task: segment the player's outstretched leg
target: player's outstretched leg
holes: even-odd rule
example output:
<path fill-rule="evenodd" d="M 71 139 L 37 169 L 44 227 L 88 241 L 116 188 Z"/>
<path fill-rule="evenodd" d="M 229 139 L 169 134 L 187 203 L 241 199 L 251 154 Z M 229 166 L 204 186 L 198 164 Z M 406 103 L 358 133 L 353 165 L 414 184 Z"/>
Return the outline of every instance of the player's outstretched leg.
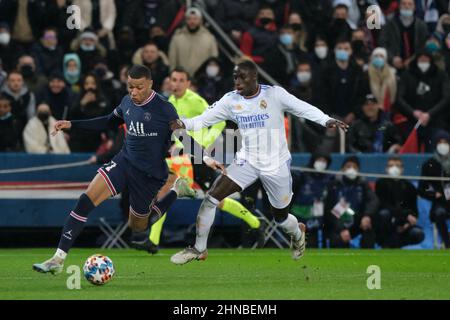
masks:
<path fill-rule="evenodd" d="M 241 188 L 233 181 L 228 177 L 222 174 L 215 182 L 201 204 L 197 218 L 196 229 L 196 241 L 194 247 L 189 247 L 175 254 L 170 259 L 172 263 L 181 265 L 194 260 L 205 260 L 207 257 L 207 242 L 210 229 L 214 221 L 216 209 L 221 200 L 236 192 L 240 192 Z"/>
<path fill-rule="evenodd" d="M 73 211 L 71 211 L 63 228 L 58 248 L 53 257 L 41 263 L 34 264 L 32 269 L 38 272 L 57 274 L 62 272 L 65 259 L 74 242 L 84 228 L 89 213 L 102 202 L 110 197 L 111 193 L 102 177 L 98 173 L 89 186 L 86 192 L 81 195 Z"/>

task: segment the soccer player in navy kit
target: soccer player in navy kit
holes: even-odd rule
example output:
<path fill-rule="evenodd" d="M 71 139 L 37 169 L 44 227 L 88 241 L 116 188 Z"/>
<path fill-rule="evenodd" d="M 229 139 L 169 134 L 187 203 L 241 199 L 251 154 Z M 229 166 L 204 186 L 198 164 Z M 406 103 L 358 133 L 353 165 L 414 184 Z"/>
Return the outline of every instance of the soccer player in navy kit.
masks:
<path fill-rule="evenodd" d="M 170 103 L 161 98 L 152 89 L 151 71 L 143 65 L 133 65 L 128 72 L 128 88 L 129 94 L 123 98 L 120 104 L 110 115 L 87 120 L 69 121 L 56 121 L 54 134 L 63 129 L 78 128 L 89 130 L 104 130 L 110 127 L 115 128 L 119 125 L 125 123 L 127 127 L 127 135 L 122 150 L 108 163 L 102 166 L 86 190 L 80 197 L 75 207 L 71 212 L 63 229 L 58 248 L 54 256 L 45 262 L 33 265 L 33 269 L 39 272 L 61 273 L 64 261 L 77 236 L 81 233 L 89 213 L 102 202 L 119 193 L 127 185 L 130 191 L 130 211 L 128 224 L 133 231 L 141 232 L 147 229 L 150 215 L 155 213 L 157 217 L 166 211 L 179 195 L 175 188 L 159 201 L 155 202 L 158 191 L 164 184 L 168 175 L 168 170 L 165 157 L 170 146 L 172 133 L 171 124 L 178 119 L 177 111 Z M 214 169 L 225 169 L 222 165 L 209 157 L 206 164 Z"/>

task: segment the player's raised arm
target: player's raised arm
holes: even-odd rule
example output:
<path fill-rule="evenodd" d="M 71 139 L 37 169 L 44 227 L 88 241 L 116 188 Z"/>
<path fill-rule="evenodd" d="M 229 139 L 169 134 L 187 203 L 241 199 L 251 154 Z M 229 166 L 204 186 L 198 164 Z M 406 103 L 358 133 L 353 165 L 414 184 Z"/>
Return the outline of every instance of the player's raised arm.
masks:
<path fill-rule="evenodd" d="M 326 114 L 316 107 L 308 103 L 297 98 L 288 92 L 284 89 L 280 87 L 276 87 L 276 93 L 278 97 L 282 104 L 285 108 L 284 110 L 298 117 L 301 117 L 317 123 L 325 127 L 332 128 L 337 127 L 347 131 L 349 127 L 347 124 L 339 120 L 330 117 Z"/>
<path fill-rule="evenodd" d="M 58 131 L 65 129 L 77 128 L 89 130 L 100 131 L 108 129 L 110 127 L 116 127 L 123 123 L 123 119 L 120 114 L 117 110 L 118 108 L 108 115 L 91 119 L 83 120 L 74 120 L 70 121 L 62 120 L 57 121 L 54 126 L 54 130 L 51 133 L 52 137 L 56 135 Z"/>

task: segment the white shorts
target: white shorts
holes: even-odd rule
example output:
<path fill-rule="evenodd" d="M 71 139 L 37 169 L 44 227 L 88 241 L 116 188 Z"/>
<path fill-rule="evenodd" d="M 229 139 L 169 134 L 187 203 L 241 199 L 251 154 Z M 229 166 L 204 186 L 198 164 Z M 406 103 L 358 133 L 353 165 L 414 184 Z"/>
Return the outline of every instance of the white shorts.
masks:
<path fill-rule="evenodd" d="M 273 207 L 278 209 L 282 209 L 286 207 L 290 204 L 293 195 L 292 188 L 292 178 L 290 168 L 291 159 L 289 160 L 278 168 L 272 171 L 262 171 L 256 168 L 246 161 L 240 160 L 235 160 L 231 165 L 227 167 L 227 176 L 244 190 L 250 185 L 254 183 L 258 178 L 260 179 L 264 188 L 268 195 L 268 199 Z"/>

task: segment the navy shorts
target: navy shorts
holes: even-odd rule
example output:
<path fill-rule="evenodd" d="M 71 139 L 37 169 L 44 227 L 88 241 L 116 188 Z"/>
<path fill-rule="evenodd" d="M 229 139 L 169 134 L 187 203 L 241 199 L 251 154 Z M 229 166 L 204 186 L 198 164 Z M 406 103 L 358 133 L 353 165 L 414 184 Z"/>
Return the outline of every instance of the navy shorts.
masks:
<path fill-rule="evenodd" d="M 121 151 L 108 163 L 104 164 L 101 168 L 98 169 L 98 173 L 103 177 L 113 197 L 114 196 L 120 193 L 126 185 L 129 190 L 130 211 L 132 214 L 140 218 L 145 218 L 150 214 L 158 192 L 165 182 L 165 181 L 150 177 L 144 172 L 134 167 L 124 156 Z"/>

